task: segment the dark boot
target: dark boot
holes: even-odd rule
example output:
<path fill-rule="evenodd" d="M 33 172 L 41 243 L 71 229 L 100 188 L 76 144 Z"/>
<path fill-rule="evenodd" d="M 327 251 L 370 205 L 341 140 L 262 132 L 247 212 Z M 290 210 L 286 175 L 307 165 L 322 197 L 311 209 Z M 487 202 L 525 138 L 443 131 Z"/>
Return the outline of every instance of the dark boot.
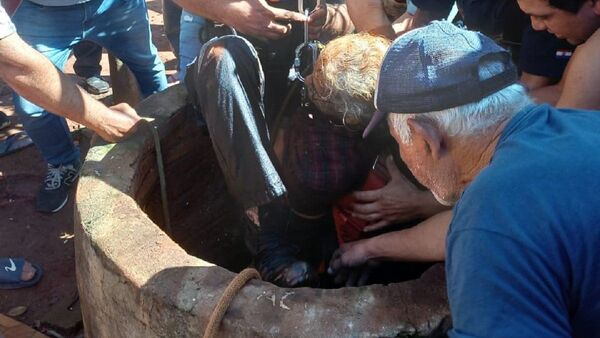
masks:
<path fill-rule="evenodd" d="M 256 266 L 263 279 L 279 286 L 286 287 L 315 286 L 318 281 L 317 267 L 323 260 L 323 251 L 320 239 L 323 227 L 328 225 L 322 223 L 322 219 L 314 220 L 304 219 L 295 214 L 288 206 L 280 203 L 271 203 L 259 208 L 260 225 L 258 233 L 258 249 L 256 257 Z"/>

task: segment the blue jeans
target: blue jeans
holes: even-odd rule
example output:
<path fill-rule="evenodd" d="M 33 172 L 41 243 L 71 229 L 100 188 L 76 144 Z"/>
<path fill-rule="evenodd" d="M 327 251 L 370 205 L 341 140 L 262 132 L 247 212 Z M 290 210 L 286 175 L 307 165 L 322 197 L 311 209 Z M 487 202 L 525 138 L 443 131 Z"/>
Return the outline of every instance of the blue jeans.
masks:
<path fill-rule="evenodd" d="M 147 9 L 144 0 L 94 0 L 78 5 L 57 7 L 43 6 L 24 0 L 12 19 L 20 36 L 30 45 L 41 53 L 62 70 L 75 44 L 83 40 L 90 40 L 105 48 L 127 65 L 135 75 L 144 97 L 166 88 L 167 84 L 164 66 L 158 56 L 157 48 L 152 44 Z M 79 151 L 72 141 L 65 119 L 46 111 L 16 94 L 14 99 L 15 109 L 23 120 L 24 127 L 48 163 L 58 165 L 70 163 L 79 158 Z"/>
<path fill-rule="evenodd" d="M 184 9 L 181 14 L 179 44 L 180 42 L 179 51 L 179 80 L 183 81 L 188 65 L 192 63 L 198 55 L 202 46 L 201 35 L 202 31 L 207 21 L 202 17 L 192 14 Z"/>

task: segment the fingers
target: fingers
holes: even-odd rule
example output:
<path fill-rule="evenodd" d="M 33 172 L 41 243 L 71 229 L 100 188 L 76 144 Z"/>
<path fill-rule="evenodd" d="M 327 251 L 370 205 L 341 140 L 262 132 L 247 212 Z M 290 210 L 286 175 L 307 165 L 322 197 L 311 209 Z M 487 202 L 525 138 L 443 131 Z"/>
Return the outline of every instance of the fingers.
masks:
<path fill-rule="evenodd" d="M 264 38 L 268 40 L 274 40 L 279 39 L 287 35 L 291 30 L 291 24 L 282 24 L 272 21 L 271 21 L 265 29 L 265 30 L 261 35 L 260 33 L 260 38 Z"/>
<path fill-rule="evenodd" d="M 359 278 L 356 284 L 356 286 L 363 286 L 367 285 L 368 282 L 372 272 L 373 268 L 369 266 L 367 266 L 362 269 L 362 270 Z"/>
<path fill-rule="evenodd" d="M 270 7 L 270 11 L 274 16 L 274 20 L 279 21 L 286 21 L 303 22 L 307 20 L 306 16 L 303 14 L 296 12 L 278 8 L 272 7 Z"/>
<path fill-rule="evenodd" d="M 345 286 L 348 287 L 356 286 L 358 280 L 362 273 L 361 272 L 362 269 L 360 268 L 354 268 L 349 271 L 347 278 L 345 282 Z"/>
<path fill-rule="evenodd" d="M 383 216 L 379 213 L 367 214 L 363 214 L 353 213 L 352 216 L 362 220 L 366 221 L 370 223 L 379 222 L 382 218 Z"/>
<path fill-rule="evenodd" d="M 382 194 L 382 189 L 376 189 L 378 190 L 361 191 L 357 191 L 353 193 L 353 197 L 359 202 L 373 202 L 381 198 Z"/>
<path fill-rule="evenodd" d="M 341 261 L 341 254 L 342 254 L 340 249 L 339 249 L 334 252 L 334 253 L 331 258 L 328 270 L 328 274 L 332 275 L 336 275 L 338 271 L 341 267 L 342 262 Z"/>
<path fill-rule="evenodd" d="M 314 39 L 318 39 L 323 28 L 327 20 L 327 9 L 326 4 L 318 7 L 309 15 L 308 20 L 308 30 L 309 38 Z"/>
<path fill-rule="evenodd" d="M 363 230 L 363 232 L 370 232 L 378 230 L 383 228 L 391 224 L 388 220 L 381 220 L 376 223 L 365 227 Z"/>
<path fill-rule="evenodd" d="M 334 283 L 338 285 L 340 285 L 345 284 L 345 283 L 348 279 L 350 271 L 350 269 L 346 268 L 344 268 L 339 271 L 338 272 L 334 279 Z"/>
<path fill-rule="evenodd" d="M 358 204 L 356 203 L 352 205 L 352 211 L 353 213 L 366 215 L 366 214 L 379 213 L 381 209 L 377 203 L 362 204 Z"/>

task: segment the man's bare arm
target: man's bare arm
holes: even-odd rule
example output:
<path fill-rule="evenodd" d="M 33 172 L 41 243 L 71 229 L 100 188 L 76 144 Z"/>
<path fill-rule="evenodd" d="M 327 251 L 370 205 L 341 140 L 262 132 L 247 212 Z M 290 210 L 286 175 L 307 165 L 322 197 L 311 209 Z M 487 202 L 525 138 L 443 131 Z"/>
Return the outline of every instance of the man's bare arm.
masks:
<path fill-rule="evenodd" d="M 290 27 L 287 23 L 291 21 L 301 22 L 305 20 L 304 15 L 297 12 L 290 11 L 269 6 L 265 0 L 174 0 L 178 5 L 193 13 L 209 19 L 215 21 L 225 24 L 244 34 L 263 39 L 277 39 L 289 33 Z"/>
<path fill-rule="evenodd" d="M 366 31 L 393 39 L 396 35 L 392 26 L 392 22 L 388 18 L 381 0 L 347 0 L 346 3 L 348 10 L 348 12 L 355 26 L 357 31 Z"/>
<path fill-rule="evenodd" d="M 565 71 L 564 80 L 564 84 L 560 98 L 556 105 L 556 107 L 600 110 L 600 95 L 598 95 L 598 88 L 600 88 L 600 29 L 587 40 L 585 44 L 579 46 L 575 51 Z"/>
<path fill-rule="evenodd" d="M 564 76 L 559 80 L 558 80 L 544 76 L 531 74 L 523 71 L 520 78 L 520 82 L 526 87 L 529 92 L 529 95 L 538 103 L 547 103 L 552 105 L 556 105 L 561 95 L 564 84 Z"/>
<path fill-rule="evenodd" d="M 132 131 L 135 125 L 140 119 L 136 112 L 127 104 L 118 105 L 110 109 L 100 102 L 94 99 L 58 70 L 49 60 L 29 46 L 16 33 L 0 40 L 0 77 L 20 95 L 45 109 L 91 128 L 107 141 L 116 141 L 124 137 Z"/>
<path fill-rule="evenodd" d="M 409 229 L 387 233 L 371 238 L 343 244 L 333 255 L 329 268 L 329 273 L 335 275 L 343 269 L 359 267 L 364 265 L 371 260 L 407 261 L 414 262 L 431 262 L 444 261 L 446 248 L 445 242 L 452 216 L 452 211 L 448 210 L 438 214 Z"/>

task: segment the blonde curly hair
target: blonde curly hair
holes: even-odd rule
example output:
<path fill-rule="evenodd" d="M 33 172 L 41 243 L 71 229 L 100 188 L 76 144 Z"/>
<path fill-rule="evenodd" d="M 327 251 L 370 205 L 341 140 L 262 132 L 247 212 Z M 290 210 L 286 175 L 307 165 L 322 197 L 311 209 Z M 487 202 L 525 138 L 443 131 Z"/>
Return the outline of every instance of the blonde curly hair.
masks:
<path fill-rule="evenodd" d="M 360 33 L 344 36 L 333 40 L 326 45 L 316 62 L 313 72 L 307 82 L 309 97 L 322 113 L 336 120 L 341 120 L 345 125 L 357 128 L 364 128 L 370 119 L 375 109 L 373 103 L 374 94 L 377 83 L 380 66 L 391 41 L 383 37 L 371 35 L 367 33 Z"/>

